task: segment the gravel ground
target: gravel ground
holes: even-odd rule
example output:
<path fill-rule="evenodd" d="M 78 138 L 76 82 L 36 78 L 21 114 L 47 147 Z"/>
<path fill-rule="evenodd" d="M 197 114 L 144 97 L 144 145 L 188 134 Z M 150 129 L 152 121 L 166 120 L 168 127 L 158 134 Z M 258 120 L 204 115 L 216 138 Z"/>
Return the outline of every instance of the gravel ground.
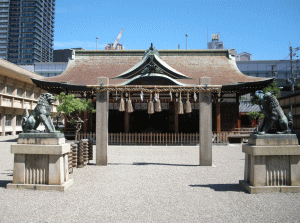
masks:
<path fill-rule="evenodd" d="M 75 169 L 71 176 L 74 180 L 74 184 L 65 192 L 49 191 L 18 190 L 6 189 L 6 184 L 12 182 L 13 156 L 10 152 L 10 145 L 15 143 L 15 137 L 9 136 L 0 138 L 0 222 L 300 222 L 300 194 L 285 193 L 263 194 L 248 194 L 239 186 L 238 182 L 243 179 L 244 163 L 244 155 L 241 150 L 241 145 L 213 146 L 213 167 L 199 167 L 198 154 L 199 148 L 195 146 L 110 146 L 108 152 L 109 166 L 104 166 L 89 165 L 80 169 Z"/>

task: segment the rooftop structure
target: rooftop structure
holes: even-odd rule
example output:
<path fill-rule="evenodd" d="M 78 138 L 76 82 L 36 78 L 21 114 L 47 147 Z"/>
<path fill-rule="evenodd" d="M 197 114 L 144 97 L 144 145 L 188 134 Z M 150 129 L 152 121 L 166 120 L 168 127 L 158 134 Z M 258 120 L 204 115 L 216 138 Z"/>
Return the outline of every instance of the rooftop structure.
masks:
<path fill-rule="evenodd" d="M 106 45 L 108 46 L 105 47 L 105 51 L 106 50 L 125 50 L 125 48 L 122 44 L 118 43 L 117 43 L 115 48 L 113 49 L 113 47 L 114 43 L 110 43 Z"/>
<path fill-rule="evenodd" d="M 224 46 L 222 41 L 220 41 L 219 34 L 212 34 L 212 41 L 210 42 L 208 42 L 207 47 L 209 49 L 224 49 Z"/>
<path fill-rule="evenodd" d="M 226 49 L 222 41 L 220 41 L 220 35 L 218 34 L 212 34 L 212 41 L 207 43 L 207 49 Z M 252 59 L 252 54 L 251 54 L 247 52 L 243 52 L 239 54 L 237 52 L 235 49 L 231 49 L 230 52 L 231 56 L 235 57 L 236 61 L 251 61 Z"/>
<path fill-rule="evenodd" d="M 76 50 L 86 50 L 83 48 L 71 48 L 69 49 L 58 49 L 53 51 L 53 62 L 68 62 L 68 60 L 72 58 L 73 51 Z"/>

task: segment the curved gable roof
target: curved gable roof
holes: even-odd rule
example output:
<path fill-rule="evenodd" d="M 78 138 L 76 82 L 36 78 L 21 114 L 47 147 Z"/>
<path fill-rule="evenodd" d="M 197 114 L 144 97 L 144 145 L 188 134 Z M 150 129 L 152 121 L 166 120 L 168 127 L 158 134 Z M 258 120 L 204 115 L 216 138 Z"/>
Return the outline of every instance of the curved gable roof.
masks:
<path fill-rule="evenodd" d="M 264 82 L 271 79 L 262 78 L 247 76 L 240 72 L 236 65 L 235 60 L 230 57 L 229 50 L 159 50 L 160 60 L 161 60 L 160 64 L 164 63 L 175 71 L 188 77 L 190 79 L 181 79 L 177 81 L 187 85 L 199 85 L 199 77 L 211 77 L 211 85 L 234 86 L 243 83 L 247 83 Z M 115 78 L 122 74 L 132 72 L 136 67 L 142 64 L 142 60 L 145 50 L 104 51 L 106 50 L 92 51 L 87 50 L 85 51 L 75 51 L 75 60 L 70 60 L 66 69 L 61 75 L 43 79 L 43 81 L 48 81 L 52 82 L 65 83 L 69 85 L 80 85 L 84 86 L 91 85 L 96 85 L 97 81 L 97 77 L 108 77 L 111 85 L 123 84 L 129 80 Z"/>

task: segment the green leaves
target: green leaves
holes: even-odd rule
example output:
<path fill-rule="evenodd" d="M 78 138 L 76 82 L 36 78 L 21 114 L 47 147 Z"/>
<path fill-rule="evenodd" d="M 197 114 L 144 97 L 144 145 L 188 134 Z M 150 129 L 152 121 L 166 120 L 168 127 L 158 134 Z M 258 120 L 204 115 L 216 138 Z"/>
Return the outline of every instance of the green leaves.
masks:
<path fill-rule="evenodd" d="M 274 81 L 273 83 L 272 83 L 267 87 L 263 89 L 261 93 L 255 93 L 255 95 L 251 97 L 251 103 L 254 104 L 261 105 L 262 101 L 263 94 L 268 93 L 266 92 L 271 92 L 277 99 L 280 91 L 280 89 Z"/>
<path fill-rule="evenodd" d="M 264 117 L 264 114 L 257 111 L 253 111 L 248 113 L 245 115 L 251 116 L 249 117 L 253 120 L 255 120 L 259 117 L 261 119 L 265 118 Z"/>
<path fill-rule="evenodd" d="M 75 96 L 71 94 L 72 95 L 67 95 L 63 92 L 59 94 L 61 95 L 57 95 L 56 98 L 57 99 L 61 102 L 60 103 L 57 107 L 57 111 L 59 112 L 63 112 L 65 116 L 69 117 L 74 115 L 74 113 L 78 113 L 75 115 L 79 115 L 82 113 L 80 112 L 89 111 L 95 114 L 95 110 L 93 106 L 91 99 L 87 100 L 85 99 L 75 98 Z"/>
<path fill-rule="evenodd" d="M 263 89 L 263 93 L 266 94 L 264 93 L 271 92 L 277 99 L 278 97 L 278 95 L 280 91 L 280 89 L 275 82 L 272 82 L 269 86 Z"/>

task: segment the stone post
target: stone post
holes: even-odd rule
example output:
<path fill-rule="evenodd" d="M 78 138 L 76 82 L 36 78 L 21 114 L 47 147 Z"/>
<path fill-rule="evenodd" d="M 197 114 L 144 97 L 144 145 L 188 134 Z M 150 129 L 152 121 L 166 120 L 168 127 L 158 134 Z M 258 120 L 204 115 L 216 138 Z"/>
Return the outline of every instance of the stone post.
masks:
<path fill-rule="evenodd" d="M 2 115 L 1 119 L 2 131 L 1 136 L 5 136 L 5 129 L 6 115 L 6 111 L 4 108 L 3 111 L 1 115 Z"/>
<path fill-rule="evenodd" d="M 108 136 L 108 122 L 109 100 L 109 95 L 107 91 L 103 91 L 101 92 L 97 92 L 96 97 L 96 151 L 96 165 L 102 165 L 106 166 L 107 164 L 107 158 Z M 108 86 L 110 80 L 106 77 L 98 77 L 97 80 L 97 84 L 100 85 L 104 86 Z"/>
<path fill-rule="evenodd" d="M 199 104 L 200 102 L 199 109 L 199 136 L 200 162 L 199 166 L 212 166 L 212 97 L 211 92 L 200 92 L 199 95 Z M 199 84 L 202 85 L 206 85 L 204 84 L 210 85 L 211 81 L 212 80 L 208 77 L 203 77 L 199 79 Z"/>
<path fill-rule="evenodd" d="M 16 109 L 13 110 L 12 119 L 12 128 L 13 130 L 12 135 L 16 135 Z"/>

